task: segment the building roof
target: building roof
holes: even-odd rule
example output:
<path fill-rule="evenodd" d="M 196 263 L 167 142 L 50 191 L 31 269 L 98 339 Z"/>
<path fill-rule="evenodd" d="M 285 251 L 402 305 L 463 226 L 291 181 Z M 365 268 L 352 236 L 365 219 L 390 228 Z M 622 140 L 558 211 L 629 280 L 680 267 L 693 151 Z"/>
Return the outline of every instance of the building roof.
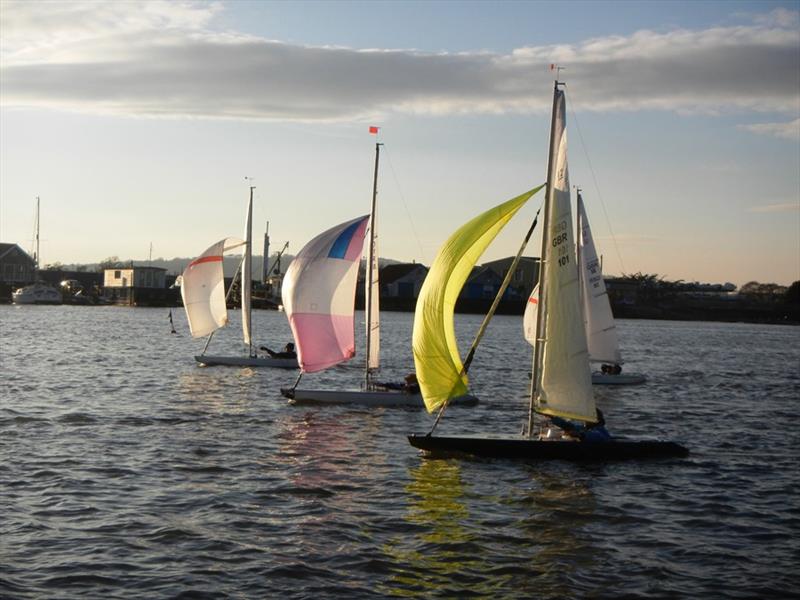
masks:
<path fill-rule="evenodd" d="M 503 278 L 493 269 L 489 265 L 484 265 L 479 267 L 474 267 L 467 281 L 469 283 L 477 283 L 488 284 L 494 282 L 502 282 Z"/>
<path fill-rule="evenodd" d="M 104 271 L 129 270 L 137 270 L 141 271 L 143 270 L 162 271 L 166 271 L 169 269 L 159 267 L 147 266 L 132 266 L 122 266 L 105 268 Z"/>
<path fill-rule="evenodd" d="M 513 261 L 515 257 L 513 255 L 508 257 L 499 259 L 492 261 L 483 262 L 483 266 L 503 266 L 510 265 Z M 519 266 L 526 263 L 537 264 L 541 261 L 538 257 L 521 256 L 519 260 Z"/>
<path fill-rule="evenodd" d="M 381 283 L 386 284 L 391 283 L 407 275 L 420 268 L 427 272 L 428 268 L 419 263 L 401 263 L 399 264 L 393 264 L 385 266 L 380 270 L 380 279 Z"/>
<path fill-rule="evenodd" d="M 28 257 L 34 263 L 34 259 L 24 250 L 17 244 L 13 243 L 0 243 L 0 259 L 1 259 L 12 253 L 15 249 L 24 256 Z"/>

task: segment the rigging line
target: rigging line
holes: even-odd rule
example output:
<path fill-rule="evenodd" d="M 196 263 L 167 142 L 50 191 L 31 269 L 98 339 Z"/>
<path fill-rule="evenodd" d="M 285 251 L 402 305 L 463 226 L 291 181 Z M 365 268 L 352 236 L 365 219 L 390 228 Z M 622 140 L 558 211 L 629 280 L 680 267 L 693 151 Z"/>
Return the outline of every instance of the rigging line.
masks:
<path fill-rule="evenodd" d="M 293 395 L 304 373 L 302 370 L 301 370 L 294 384 L 291 389 L 292 395 Z"/>
<path fill-rule="evenodd" d="M 416 241 L 420 252 L 420 258 L 424 257 L 424 253 L 420 239 L 413 221 L 404 196 L 394 169 L 391 159 L 385 146 L 384 147 L 384 155 L 387 160 L 394 179 L 405 211 L 410 224 L 411 230 Z"/>
<path fill-rule="evenodd" d="M 433 433 L 437 426 L 447 407 L 449 403 L 448 401 L 443 402 L 441 407 L 432 427 L 428 433 L 426 437 L 430 437 Z"/>
<path fill-rule="evenodd" d="M 627 272 L 618 245 L 608 214 L 605 203 L 602 197 L 597 179 L 578 121 L 576 114 L 572 107 L 574 102 L 570 99 L 568 106 L 571 117 L 574 120 L 583 151 L 586 158 L 596 191 L 611 235 L 614 248 L 620 264 L 621 269 L 623 274 Z"/>

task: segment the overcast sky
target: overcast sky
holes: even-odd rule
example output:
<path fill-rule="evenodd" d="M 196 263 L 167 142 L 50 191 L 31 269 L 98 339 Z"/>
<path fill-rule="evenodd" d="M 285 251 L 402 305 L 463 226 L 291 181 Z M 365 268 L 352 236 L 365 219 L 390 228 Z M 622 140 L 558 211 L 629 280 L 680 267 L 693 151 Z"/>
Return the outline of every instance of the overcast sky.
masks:
<path fill-rule="evenodd" d="M 382 257 L 430 262 L 444 239 L 466 219 L 544 181 L 552 85 L 551 62 L 563 66 L 568 98 L 571 182 L 581 187 L 607 274 L 646 272 L 677 279 L 742 283 L 753 279 L 787 284 L 800 278 L 800 18 L 797 2 L 505 2 L 141 2 L 1 2 L 0 7 L 0 240 L 31 248 L 36 195 L 41 197 L 42 262 L 96 262 L 110 256 L 146 260 L 152 242 L 154 257 L 194 256 L 225 235 L 242 235 L 248 176 L 254 178 L 256 235 L 261 236 L 268 219 L 274 246 L 289 240 L 292 253 L 323 229 L 369 211 L 375 138 L 368 134 L 368 125 L 379 125 L 384 148 L 379 183 L 379 232 Z M 492 259 L 513 253 L 541 199 L 536 196 L 484 258 Z M 536 240 L 528 254 L 539 254 Z"/>

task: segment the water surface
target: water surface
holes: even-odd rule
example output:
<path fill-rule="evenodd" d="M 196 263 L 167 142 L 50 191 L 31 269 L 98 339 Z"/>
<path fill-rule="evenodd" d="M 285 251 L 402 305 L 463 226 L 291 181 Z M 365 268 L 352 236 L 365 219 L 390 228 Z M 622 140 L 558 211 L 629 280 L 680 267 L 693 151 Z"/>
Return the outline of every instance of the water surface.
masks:
<path fill-rule="evenodd" d="M 594 388 L 612 434 L 679 440 L 691 449 L 690 459 L 589 465 L 424 459 L 405 440 L 406 433 L 428 431 L 433 418 L 423 411 L 340 407 L 290 407 L 277 390 L 294 382 L 294 372 L 196 366 L 192 358 L 204 344 L 189 337 L 182 310 L 174 313 L 178 335 L 170 335 L 167 309 L 0 306 L 0 598 L 281 597 L 293 598 L 488 597 L 786 597 L 798 589 L 797 562 L 800 555 L 799 471 L 800 329 L 780 326 L 621 320 L 618 324 L 629 371 L 648 374 L 647 386 Z M 525 419 L 530 350 L 521 336 L 521 317 L 500 317 L 494 320 L 472 366 L 472 388 L 483 400 L 477 408 L 450 407 L 439 432 L 519 432 Z M 410 355 L 411 314 L 383 314 L 383 377 L 397 380 L 414 368 Z M 257 342 L 278 348 L 291 338 L 283 313 L 256 311 L 254 317 Z M 356 388 L 362 377 L 360 353 L 350 365 L 304 377 L 308 385 Z M 236 312 L 229 327 L 211 343 L 214 353 L 239 351 Z M 458 316 L 458 331 L 464 352 L 480 321 L 477 316 Z"/>

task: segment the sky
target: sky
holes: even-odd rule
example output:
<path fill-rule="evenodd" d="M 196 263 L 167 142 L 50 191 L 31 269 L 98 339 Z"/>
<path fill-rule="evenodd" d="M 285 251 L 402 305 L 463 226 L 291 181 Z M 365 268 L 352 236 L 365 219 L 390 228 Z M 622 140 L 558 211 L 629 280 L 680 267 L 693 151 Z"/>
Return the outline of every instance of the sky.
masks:
<path fill-rule="evenodd" d="M 368 126 L 379 126 L 382 147 L 378 189 L 378 232 L 381 257 L 430 264 L 443 241 L 459 226 L 481 212 L 545 181 L 554 63 L 561 65 L 567 93 L 570 181 L 581 188 L 606 275 L 653 273 L 671 280 L 744 283 L 752 280 L 788 284 L 800 278 L 800 2 L 271 2 L 267 1 L 191 2 L 23 2 L 0 0 L 0 240 L 32 250 L 36 197 L 41 197 L 41 263 L 94 263 L 112 256 L 136 260 L 152 258 L 193 257 L 221 238 L 242 235 L 250 177 L 255 188 L 254 231 L 260 239 L 268 222 L 274 250 L 288 240 L 290 254 L 327 228 L 370 211 L 375 141 Z M 483 256 L 482 262 L 514 254 L 544 196 L 536 195 Z M 539 255 L 537 234 L 525 254 Z"/>

